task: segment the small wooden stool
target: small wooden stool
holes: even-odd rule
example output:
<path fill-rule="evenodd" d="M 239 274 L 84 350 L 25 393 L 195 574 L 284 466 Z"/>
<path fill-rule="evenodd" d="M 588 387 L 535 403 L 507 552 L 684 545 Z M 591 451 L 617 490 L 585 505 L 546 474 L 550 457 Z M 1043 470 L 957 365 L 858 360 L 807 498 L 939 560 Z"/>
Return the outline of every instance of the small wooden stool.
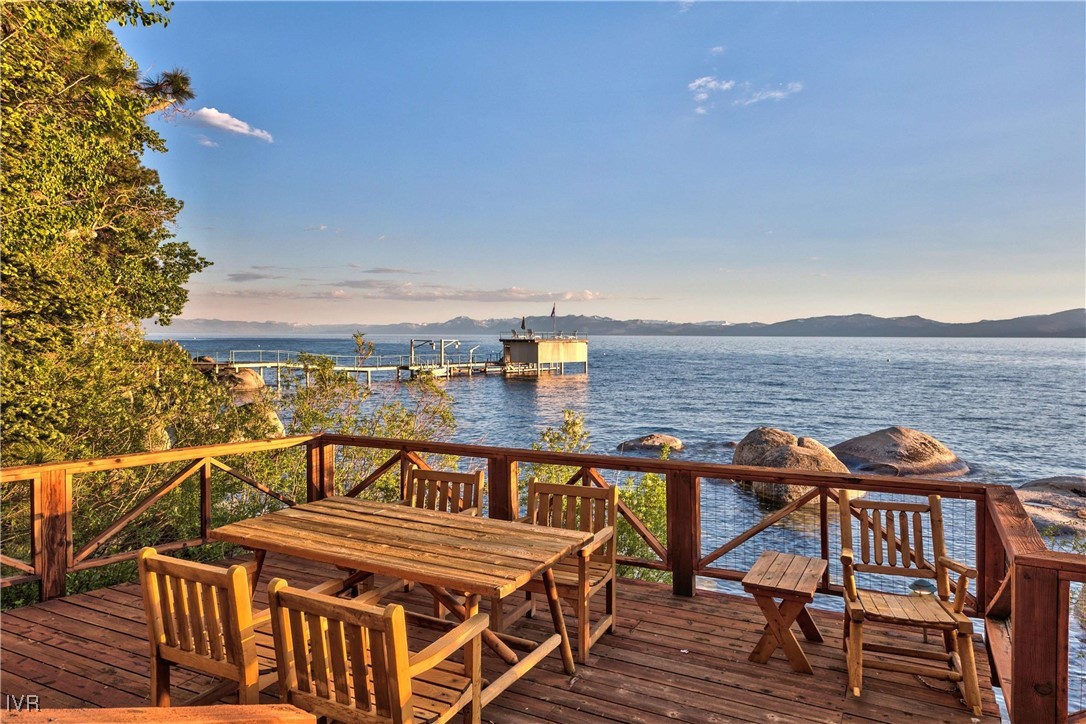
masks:
<path fill-rule="evenodd" d="M 823 637 L 806 607 L 814 598 L 814 593 L 827 566 L 826 560 L 766 550 L 742 580 L 744 590 L 753 595 L 767 621 L 762 637 L 748 658 L 755 663 L 766 663 L 777 648 L 782 647 L 794 671 L 813 674 L 812 668 L 790 626 L 796 621 L 809 641 L 824 642 Z M 779 606 L 774 601 L 778 598 L 782 600 Z"/>

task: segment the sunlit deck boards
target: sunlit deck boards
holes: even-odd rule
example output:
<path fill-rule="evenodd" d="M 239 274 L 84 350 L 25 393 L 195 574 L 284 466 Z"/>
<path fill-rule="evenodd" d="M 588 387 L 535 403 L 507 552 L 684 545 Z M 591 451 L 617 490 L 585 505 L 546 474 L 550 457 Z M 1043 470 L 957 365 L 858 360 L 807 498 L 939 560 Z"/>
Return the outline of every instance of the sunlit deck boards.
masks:
<path fill-rule="evenodd" d="M 827 640 L 824 644 L 801 642 L 815 672 L 813 677 L 794 673 L 779 650 L 765 666 L 746 660 L 759 637 L 765 620 L 752 599 L 702 592 L 693 599 L 673 598 L 669 587 L 622 579 L 619 583 L 618 633 L 603 637 L 592 649 L 589 665 L 580 665 L 574 678 L 564 675 L 558 656 L 551 656 L 484 709 L 484 720 L 496 722 L 641 722 L 806 721 L 817 722 L 876 721 L 970 722 L 969 714 L 943 682 L 922 683 L 914 677 L 875 670 L 865 675 L 863 699 L 845 697 L 846 669 L 840 646 L 840 615 L 813 612 Z M 38 694 L 43 707 L 136 706 L 148 704 L 148 660 L 145 627 L 137 584 L 125 584 L 3 613 L 0 646 L 3 695 Z M 305 586 L 333 574 L 306 563 L 269 555 L 256 604 L 264 606 L 266 580 L 276 575 Z M 998 712 L 988 681 L 987 657 L 978 642 L 977 655 L 986 718 L 998 722 Z M 206 687 L 207 679 L 177 671 L 173 682 L 179 698 Z M 518 634 L 541 639 L 549 628 L 546 615 L 518 625 Z M 419 590 L 401 599 L 422 612 L 431 608 L 427 595 Z M 500 666 L 491 658 L 491 678 Z"/>

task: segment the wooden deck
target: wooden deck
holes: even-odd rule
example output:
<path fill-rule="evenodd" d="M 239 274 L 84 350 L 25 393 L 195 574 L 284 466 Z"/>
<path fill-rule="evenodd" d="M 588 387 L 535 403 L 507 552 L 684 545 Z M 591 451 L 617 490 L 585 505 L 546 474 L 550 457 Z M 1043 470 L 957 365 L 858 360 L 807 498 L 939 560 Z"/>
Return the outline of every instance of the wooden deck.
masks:
<path fill-rule="evenodd" d="M 788 721 L 821 722 L 869 721 L 971 722 L 972 718 L 945 682 L 923 682 L 913 676 L 872 670 L 866 674 L 862 699 L 846 696 L 846 668 L 840 644 L 840 615 L 816 610 L 814 616 L 827 640 L 822 644 L 800 641 L 814 669 L 813 677 L 794 673 L 779 649 L 765 666 L 748 662 L 747 657 L 760 636 L 764 620 L 753 599 L 700 590 L 694 599 L 673 597 L 669 587 L 624 579 L 619 581 L 618 630 L 593 646 L 589 665 L 579 665 L 573 678 L 564 674 L 557 654 L 549 657 L 482 711 L 485 722 L 667 722 Z M 137 584 L 124 584 L 4 612 L 0 621 L 0 703 L 29 694 L 38 696 L 42 708 L 147 706 L 148 702 L 148 661 L 146 631 Z M 264 606 L 266 580 L 278 575 L 297 585 L 308 585 L 334 574 L 307 563 L 269 555 L 257 596 L 257 606 Z M 999 714 L 989 682 L 988 658 L 979 639 L 976 648 L 986 721 L 999 721 Z M 177 700 L 208 686 L 208 679 L 177 669 L 173 679 Z M 524 637 L 542 639 L 550 626 L 546 616 L 521 622 L 514 630 Z M 430 611 L 430 600 L 421 589 L 395 597 L 415 610 Z M 498 674 L 500 663 L 488 653 L 483 660 L 491 678 Z M 265 699 L 272 703 L 274 690 Z"/>

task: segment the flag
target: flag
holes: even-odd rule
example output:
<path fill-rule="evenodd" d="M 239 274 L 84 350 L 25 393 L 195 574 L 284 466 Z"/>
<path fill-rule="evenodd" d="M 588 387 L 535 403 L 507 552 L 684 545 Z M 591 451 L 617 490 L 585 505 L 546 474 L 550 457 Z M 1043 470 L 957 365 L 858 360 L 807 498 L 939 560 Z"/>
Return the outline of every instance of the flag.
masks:
<path fill-rule="evenodd" d="M 522 316 L 521 327 L 522 331 L 526 329 L 526 318 Z"/>
<path fill-rule="evenodd" d="M 552 319 L 555 318 L 556 314 L 556 304 L 552 305 L 552 310 L 550 315 Z"/>

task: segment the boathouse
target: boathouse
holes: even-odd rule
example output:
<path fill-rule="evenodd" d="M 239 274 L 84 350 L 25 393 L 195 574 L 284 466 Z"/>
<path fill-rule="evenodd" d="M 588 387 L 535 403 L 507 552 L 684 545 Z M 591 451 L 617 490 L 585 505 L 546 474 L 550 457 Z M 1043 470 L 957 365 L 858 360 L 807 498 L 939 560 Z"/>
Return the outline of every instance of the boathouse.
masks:
<path fill-rule="evenodd" d="M 536 375 L 546 373 L 565 374 L 567 364 L 583 365 L 583 372 L 588 371 L 588 338 L 561 333 L 547 334 L 538 334 L 531 331 L 521 332 L 513 330 L 512 336 L 500 338 L 503 348 L 503 372 L 507 375 Z"/>

